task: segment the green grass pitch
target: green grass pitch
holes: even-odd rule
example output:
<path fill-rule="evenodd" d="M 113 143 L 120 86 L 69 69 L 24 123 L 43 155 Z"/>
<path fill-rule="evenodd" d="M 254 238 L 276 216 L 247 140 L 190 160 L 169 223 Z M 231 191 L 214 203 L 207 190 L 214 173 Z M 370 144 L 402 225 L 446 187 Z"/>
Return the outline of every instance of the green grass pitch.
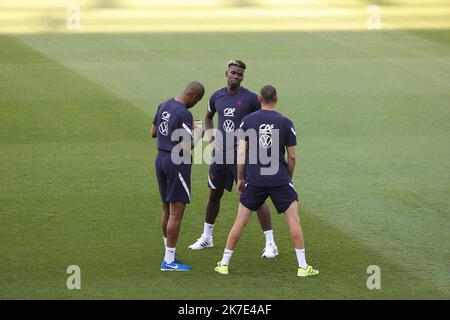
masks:
<path fill-rule="evenodd" d="M 446 30 L 411 30 L 405 31 L 226 33 L 191 33 L 25 34 L 0 36 L 0 298 L 25 299 L 441 299 L 450 299 L 450 196 L 450 33 Z M 188 80 L 201 80 L 207 88 L 206 97 L 192 110 L 196 119 L 203 119 L 208 95 L 225 84 L 225 63 L 232 58 L 241 58 L 249 64 L 244 85 L 255 91 L 269 82 L 279 89 L 279 111 L 293 119 L 299 136 L 299 158 L 294 181 L 299 191 L 308 261 L 322 272 L 314 279 L 296 278 L 296 261 L 284 219 L 276 214 L 272 204 L 273 223 L 280 254 L 274 261 L 260 258 L 264 237 L 254 217 L 234 253 L 228 277 L 221 277 L 212 270 L 221 257 L 227 235 L 236 215 L 238 196 L 235 192 L 225 194 L 215 229 L 215 248 L 192 253 L 186 248 L 201 234 L 207 195 L 207 165 L 194 165 L 192 176 L 192 203 L 187 207 L 177 249 L 179 258 L 194 269 L 188 273 L 162 273 L 159 268 L 163 255 L 160 202 L 154 173 L 155 141 L 150 138 L 149 127 L 158 102 L 177 94 Z M 81 290 L 68 290 L 66 269 L 70 264 L 81 267 Z M 370 264 L 381 267 L 381 290 L 369 290 L 366 284 Z"/>

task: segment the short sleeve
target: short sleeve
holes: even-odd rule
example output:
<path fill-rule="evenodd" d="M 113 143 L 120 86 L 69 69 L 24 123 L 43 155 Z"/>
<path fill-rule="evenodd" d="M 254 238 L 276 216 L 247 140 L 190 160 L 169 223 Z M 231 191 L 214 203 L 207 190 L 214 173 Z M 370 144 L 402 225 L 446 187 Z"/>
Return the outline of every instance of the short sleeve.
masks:
<path fill-rule="evenodd" d="M 215 100 L 215 94 L 213 94 L 210 98 L 208 102 L 207 111 L 212 113 L 216 113 Z"/>
<path fill-rule="evenodd" d="M 256 111 L 261 109 L 261 105 L 256 94 L 252 93 L 251 98 L 251 106 L 252 112 Z"/>
<path fill-rule="evenodd" d="M 286 124 L 287 135 L 286 140 L 286 146 L 288 147 L 297 145 L 296 132 L 293 124 L 291 120 L 287 119 Z"/>
<path fill-rule="evenodd" d="M 246 140 L 246 134 L 245 134 L 248 129 L 248 124 L 247 117 L 244 117 L 239 127 L 238 134 L 239 141 L 240 140 Z"/>
<path fill-rule="evenodd" d="M 185 110 L 187 111 L 183 113 L 181 117 L 181 123 L 180 128 L 182 128 L 188 132 L 191 136 L 192 138 L 193 132 L 192 134 L 193 122 L 193 118 L 192 114 L 189 111 Z"/>

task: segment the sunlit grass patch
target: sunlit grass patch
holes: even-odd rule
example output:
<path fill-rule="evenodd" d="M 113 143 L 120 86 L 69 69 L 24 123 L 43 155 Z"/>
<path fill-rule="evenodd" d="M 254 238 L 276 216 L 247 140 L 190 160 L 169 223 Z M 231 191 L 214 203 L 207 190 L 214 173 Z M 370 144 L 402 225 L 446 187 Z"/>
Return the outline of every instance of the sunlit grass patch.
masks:
<path fill-rule="evenodd" d="M 80 23 L 78 28 L 68 28 L 68 20 L 72 19 L 74 14 L 70 9 L 74 2 L 50 0 L 36 2 L 5 0 L 0 5 L 0 33 L 66 32 L 75 30 L 79 32 L 198 32 L 243 31 L 286 31 L 304 30 L 313 31 L 336 30 L 366 30 L 371 20 L 379 19 L 381 29 L 450 29 L 450 3 L 436 0 L 427 2 L 402 0 L 394 1 L 312 1 L 275 1 L 271 0 L 221 1 L 124 1 L 120 0 L 98 1 L 78 1 Z M 377 11 L 368 8 L 371 4 L 378 7 Z"/>

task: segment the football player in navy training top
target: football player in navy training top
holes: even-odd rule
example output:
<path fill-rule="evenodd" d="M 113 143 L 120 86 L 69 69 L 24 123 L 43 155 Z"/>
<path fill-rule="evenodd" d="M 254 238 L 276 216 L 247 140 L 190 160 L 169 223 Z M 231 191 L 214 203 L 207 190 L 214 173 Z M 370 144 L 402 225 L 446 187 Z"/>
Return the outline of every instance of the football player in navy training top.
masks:
<path fill-rule="evenodd" d="M 222 260 L 218 264 L 215 270 L 221 274 L 228 274 L 228 266 L 234 248 L 251 216 L 252 211 L 257 210 L 269 196 L 278 212 L 283 214 L 289 226 L 290 234 L 298 262 L 297 276 L 304 277 L 316 275 L 320 272 L 307 264 L 305 257 L 304 240 L 298 212 L 298 197 L 292 181 L 295 165 L 295 158 L 296 134 L 292 121 L 274 110 L 278 99 L 276 89 L 268 84 L 261 89 L 259 99 L 263 108 L 245 117 L 240 126 L 238 154 L 238 178 L 237 189 L 240 194 L 240 202 L 236 219 L 228 237 Z M 244 168 L 247 164 L 247 176 L 244 178 Z M 285 156 L 286 149 L 288 154 L 286 163 Z"/>
<path fill-rule="evenodd" d="M 189 246 L 189 249 L 196 250 L 213 247 L 213 232 L 214 224 L 219 212 L 221 199 L 225 189 L 231 192 L 233 183 L 237 178 L 236 171 L 237 129 L 243 117 L 260 109 L 260 103 L 256 94 L 241 86 L 246 66 L 241 60 L 233 60 L 228 63 L 226 72 L 227 86 L 217 91 L 210 97 L 205 122 L 206 134 L 213 129 L 213 119 L 216 112 L 218 116 L 218 131 L 215 136 L 209 136 L 210 141 L 214 146 L 212 163 L 209 168 L 208 183 L 210 191 L 204 222 L 204 230 L 201 236 L 196 242 Z M 272 228 L 270 213 L 267 205 L 263 202 L 260 207 L 256 208 L 258 217 L 265 236 L 266 242 L 262 257 L 273 258 L 279 254 L 274 239 Z"/>
<path fill-rule="evenodd" d="M 188 109 L 196 105 L 202 98 L 205 91 L 203 85 L 196 81 L 190 82 L 181 94 L 160 104 L 156 113 L 151 130 L 152 137 L 157 138 L 158 154 L 156 158 L 156 173 L 159 190 L 163 206 L 162 228 L 165 246 L 165 255 L 161 265 L 161 271 L 188 271 L 192 268 L 175 260 L 175 250 L 185 207 L 190 201 L 191 152 L 202 136 L 202 129 L 194 125 L 192 114 Z"/>

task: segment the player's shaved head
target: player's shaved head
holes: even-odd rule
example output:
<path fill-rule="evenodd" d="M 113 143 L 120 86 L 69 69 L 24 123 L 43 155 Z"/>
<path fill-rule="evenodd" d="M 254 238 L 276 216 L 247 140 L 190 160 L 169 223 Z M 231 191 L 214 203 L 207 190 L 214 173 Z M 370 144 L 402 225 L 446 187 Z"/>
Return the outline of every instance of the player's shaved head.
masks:
<path fill-rule="evenodd" d="M 189 82 L 184 91 L 185 94 L 192 96 L 203 97 L 204 93 L 205 93 L 205 89 L 203 85 L 203 84 L 198 81 Z"/>
<path fill-rule="evenodd" d="M 184 90 L 183 91 L 178 97 L 179 101 L 182 101 L 188 109 L 194 106 L 203 98 L 205 91 L 203 84 L 198 81 L 193 81 L 189 83 L 188 83 Z"/>
<path fill-rule="evenodd" d="M 276 88 L 271 85 L 265 85 L 260 91 L 260 95 L 262 99 L 262 102 L 269 104 L 273 104 L 277 102 L 277 93 Z"/>

